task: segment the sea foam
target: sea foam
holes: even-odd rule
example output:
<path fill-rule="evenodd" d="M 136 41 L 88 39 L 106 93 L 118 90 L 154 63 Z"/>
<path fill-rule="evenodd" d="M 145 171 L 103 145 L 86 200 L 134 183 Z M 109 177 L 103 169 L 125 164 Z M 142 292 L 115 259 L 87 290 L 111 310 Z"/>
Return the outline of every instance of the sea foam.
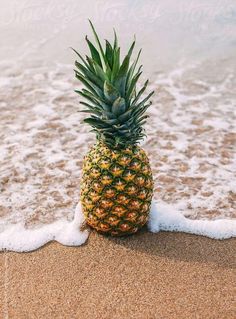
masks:
<path fill-rule="evenodd" d="M 150 217 L 148 227 L 151 232 L 167 231 L 182 232 L 198 235 L 202 235 L 210 238 L 217 239 L 227 239 L 236 236 L 236 219 L 227 219 L 205 220 L 194 220 L 187 218 L 179 212 L 171 205 L 160 203 L 153 201 L 151 209 Z"/>
<path fill-rule="evenodd" d="M 59 220 L 50 224 L 39 227 L 32 229 L 27 229 L 21 224 L 17 224 L 7 227 L 4 231 L 0 233 L 0 250 L 7 250 L 19 252 L 25 252 L 34 250 L 42 246 L 51 241 L 57 241 L 63 245 L 70 246 L 80 246 L 87 240 L 88 234 L 88 230 L 81 231 L 80 228 L 84 220 L 83 215 L 81 211 L 80 202 L 76 207 L 73 221 L 69 222 L 64 219 Z"/>
<path fill-rule="evenodd" d="M 75 212 L 73 221 L 69 222 L 65 220 L 60 220 L 50 224 L 33 229 L 26 229 L 23 225 L 17 224 L 8 228 L 0 234 L 0 250 L 7 250 L 21 252 L 32 251 L 42 246 L 51 241 L 56 241 L 67 246 L 79 246 L 86 242 L 89 234 L 88 230 L 81 231 L 80 229 L 83 223 L 84 219 L 80 203 L 78 203 Z M 192 220 L 185 217 L 170 205 L 159 203 L 153 200 L 148 227 L 150 231 L 156 233 L 162 231 L 186 232 L 187 233 L 206 236 L 215 239 L 227 239 L 232 237 L 236 237 L 236 220 L 223 219 L 213 220 Z"/>

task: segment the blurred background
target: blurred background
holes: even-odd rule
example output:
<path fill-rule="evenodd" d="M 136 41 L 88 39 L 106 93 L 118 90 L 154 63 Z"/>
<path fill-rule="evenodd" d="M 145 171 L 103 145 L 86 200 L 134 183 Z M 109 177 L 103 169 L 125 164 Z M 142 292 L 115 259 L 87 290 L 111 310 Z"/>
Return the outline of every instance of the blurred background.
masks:
<path fill-rule="evenodd" d="M 145 63 L 145 69 L 149 74 L 154 71 L 171 67 L 181 60 L 186 62 L 208 58 L 214 58 L 236 56 L 236 0 L 177 0 L 144 0 L 95 0 L 85 1 L 69 0 L 65 1 L 55 0 L 0 0 L 0 37 L 1 41 L 0 60 L 15 60 L 21 58 L 27 63 L 33 60 L 38 60 L 49 63 L 56 62 L 71 63 L 74 59 L 69 47 L 72 46 L 85 53 L 85 43 L 84 38 L 85 34 L 91 34 L 87 20 L 89 18 L 93 21 L 101 37 L 111 39 L 112 35 L 112 28 L 115 27 L 121 39 L 121 44 L 124 50 L 132 40 L 135 33 L 137 40 L 137 46 L 143 48 L 142 58 Z"/>

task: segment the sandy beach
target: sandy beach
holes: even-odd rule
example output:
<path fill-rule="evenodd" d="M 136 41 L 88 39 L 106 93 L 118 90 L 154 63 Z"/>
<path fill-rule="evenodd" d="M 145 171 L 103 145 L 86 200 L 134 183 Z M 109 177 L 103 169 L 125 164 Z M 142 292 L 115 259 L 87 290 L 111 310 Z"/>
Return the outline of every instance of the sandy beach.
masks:
<path fill-rule="evenodd" d="M 1 318 L 88 318 L 111 319 L 127 318 L 144 319 L 165 318 L 234 319 L 236 315 L 235 293 L 236 259 L 236 239 L 221 241 L 213 240 L 203 237 L 178 233 L 166 233 L 152 234 L 144 230 L 135 236 L 117 239 L 107 238 L 93 232 L 86 244 L 77 248 L 69 248 L 56 243 L 49 244 L 34 252 L 21 254 L 9 252 L 2 252 L 0 256 L 0 274 Z"/>
<path fill-rule="evenodd" d="M 236 171 L 236 115 L 235 111 L 236 91 L 235 37 L 236 33 L 235 15 L 236 7 L 232 0 L 213 1 L 207 4 L 196 1 L 159 1 L 91 0 L 89 9 L 86 2 L 54 0 L 50 1 L 28 0 L 3 2 L 0 14 L 0 33 L 2 41 L 0 58 L 0 319 L 214 319 L 236 319 L 236 313 Z M 148 226 L 135 235 L 125 238 L 104 237 L 94 232 L 80 231 L 83 216 L 79 207 L 81 175 L 83 158 L 96 139 L 87 125 L 82 124 L 85 114 L 80 112 L 79 96 L 73 91 L 82 87 L 74 77 L 73 66 L 75 55 L 68 47 L 74 47 L 83 55 L 88 53 L 84 36 L 92 37 L 87 18 L 92 20 L 102 38 L 112 39 L 114 26 L 121 40 L 122 57 L 135 33 L 137 41 L 135 55 L 143 48 L 140 63 L 144 65 L 144 72 L 140 78 L 140 86 L 149 78 L 148 92 L 154 90 L 153 103 L 147 113 L 149 117 L 145 126 L 147 137 L 141 144 L 149 157 L 154 179 L 154 200 L 156 209 L 151 209 Z"/>

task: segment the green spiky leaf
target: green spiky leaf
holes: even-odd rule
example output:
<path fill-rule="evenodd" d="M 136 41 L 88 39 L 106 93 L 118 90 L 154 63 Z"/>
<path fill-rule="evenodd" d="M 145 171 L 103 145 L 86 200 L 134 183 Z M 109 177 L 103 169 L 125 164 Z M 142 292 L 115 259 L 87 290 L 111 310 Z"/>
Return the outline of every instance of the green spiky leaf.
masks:
<path fill-rule="evenodd" d="M 97 64 L 101 67 L 102 67 L 102 64 L 99 52 L 97 50 L 94 46 L 90 41 L 87 36 L 85 38 L 88 44 L 91 54 L 93 60 L 96 61 Z"/>
<path fill-rule="evenodd" d="M 73 49 L 76 54 L 79 58 L 75 63 L 76 69 L 74 70 L 76 78 L 83 84 L 84 88 L 79 90 L 75 90 L 85 101 L 79 102 L 85 107 L 81 111 L 89 116 L 84 119 L 85 123 L 89 124 L 92 128 L 92 132 L 96 133 L 97 138 L 111 147 L 120 148 L 136 144 L 144 138 L 145 134 L 143 126 L 149 117 L 145 113 L 151 104 L 149 100 L 154 91 L 142 98 L 148 84 L 147 80 L 138 92 L 137 89 L 137 84 L 142 73 L 141 68 L 138 64 L 141 50 L 138 53 L 137 57 L 131 63 L 136 40 L 132 42 L 128 51 L 121 63 L 120 52 L 117 35 L 114 29 L 114 41 L 113 45 L 107 40 L 105 40 L 105 45 L 103 46 L 91 21 L 89 21 L 95 38 L 95 43 L 86 37 L 86 41 L 88 45 L 90 54 L 84 57 L 77 51 Z"/>

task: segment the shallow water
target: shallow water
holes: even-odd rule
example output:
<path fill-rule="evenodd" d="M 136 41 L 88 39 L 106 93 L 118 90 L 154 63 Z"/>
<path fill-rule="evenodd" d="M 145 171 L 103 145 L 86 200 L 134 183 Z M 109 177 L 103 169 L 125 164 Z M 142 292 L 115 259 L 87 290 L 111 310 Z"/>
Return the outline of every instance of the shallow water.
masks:
<path fill-rule="evenodd" d="M 31 229 L 59 220 L 72 221 L 74 214 L 74 210 L 79 198 L 81 167 L 84 154 L 94 142 L 94 136 L 89 133 L 89 127 L 81 124 L 83 115 L 79 111 L 78 97 L 73 91 L 79 84 L 73 80 L 72 66 L 59 64 L 48 67 L 35 64 L 24 70 L 23 65 L 6 61 L 0 65 L 1 71 L 0 81 L 2 89 L 0 104 L 1 111 L 0 124 L 0 137 L 1 141 L 0 164 L 1 197 L 0 206 L 0 232 L 7 231 L 12 225 L 19 224 Z M 236 66 L 234 58 L 187 65 L 181 65 L 167 73 L 154 73 L 156 80 L 150 84 L 150 88 L 156 91 L 152 106 L 149 111 L 150 118 L 146 127 L 148 137 L 142 144 L 149 154 L 155 181 L 155 198 L 162 204 L 170 204 L 174 211 L 182 214 L 191 219 L 229 219 L 236 218 L 236 192 L 235 175 L 236 159 L 235 155 L 236 135 L 236 116 L 235 112 L 236 92 Z"/>

